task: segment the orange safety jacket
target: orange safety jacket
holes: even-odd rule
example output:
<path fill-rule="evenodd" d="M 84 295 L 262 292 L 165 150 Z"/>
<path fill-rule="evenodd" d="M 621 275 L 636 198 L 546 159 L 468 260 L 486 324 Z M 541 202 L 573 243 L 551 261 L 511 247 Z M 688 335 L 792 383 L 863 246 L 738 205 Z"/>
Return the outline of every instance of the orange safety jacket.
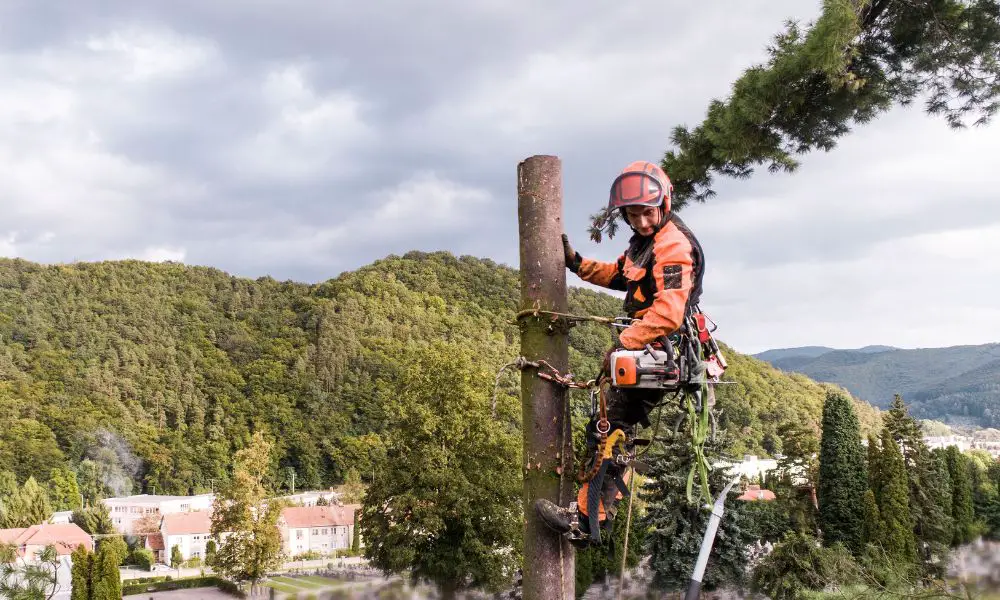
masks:
<path fill-rule="evenodd" d="M 671 212 L 666 222 L 652 237 L 633 235 L 628 248 L 613 264 L 582 258 L 576 271 L 577 275 L 587 282 L 614 290 L 625 291 L 624 309 L 629 318 L 640 319 L 621 331 L 619 338 L 622 345 L 627 349 L 637 350 L 679 330 L 689 310 L 698 304 L 702 289 L 704 258 L 701 246 L 691 231 L 677 215 Z"/>

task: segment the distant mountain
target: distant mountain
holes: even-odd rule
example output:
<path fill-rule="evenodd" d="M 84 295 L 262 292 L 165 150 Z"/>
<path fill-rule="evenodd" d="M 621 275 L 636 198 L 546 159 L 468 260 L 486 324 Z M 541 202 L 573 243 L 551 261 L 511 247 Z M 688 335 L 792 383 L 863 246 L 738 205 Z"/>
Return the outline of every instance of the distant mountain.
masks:
<path fill-rule="evenodd" d="M 830 350 L 818 354 L 819 346 L 765 351 L 754 356 L 782 370 L 802 373 L 816 380 L 839 384 L 861 398 L 879 407 L 886 407 L 897 393 L 902 395 L 914 414 L 922 418 L 937 419 L 948 423 L 995 427 L 1000 425 L 1000 344 L 917 349 L 900 349 L 887 346 L 873 346 L 852 350 Z"/>
<path fill-rule="evenodd" d="M 758 359 L 770 362 L 790 358 L 815 358 L 834 350 L 833 348 L 818 346 L 807 346 L 803 347 L 766 350 L 753 356 Z"/>

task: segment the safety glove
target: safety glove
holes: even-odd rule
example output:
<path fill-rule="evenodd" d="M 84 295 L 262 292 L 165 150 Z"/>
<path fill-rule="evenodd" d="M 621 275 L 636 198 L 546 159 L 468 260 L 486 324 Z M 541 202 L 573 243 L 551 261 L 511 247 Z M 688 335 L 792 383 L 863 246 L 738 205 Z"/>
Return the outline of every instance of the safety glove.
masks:
<path fill-rule="evenodd" d="M 566 267 L 573 273 L 577 273 L 579 269 L 582 259 L 581 255 L 573 249 L 569 242 L 567 234 L 562 234 L 562 241 L 564 250 L 565 262 Z"/>

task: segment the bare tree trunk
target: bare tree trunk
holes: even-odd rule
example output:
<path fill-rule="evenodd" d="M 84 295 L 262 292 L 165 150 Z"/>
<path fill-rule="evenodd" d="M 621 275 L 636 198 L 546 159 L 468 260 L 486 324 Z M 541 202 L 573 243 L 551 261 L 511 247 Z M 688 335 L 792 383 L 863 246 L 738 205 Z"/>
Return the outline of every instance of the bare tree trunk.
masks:
<path fill-rule="evenodd" d="M 572 463 L 572 443 L 571 426 L 566 408 L 568 390 L 536 377 L 536 370 L 526 369 L 521 377 L 523 428 L 524 509 L 525 519 L 523 581 L 523 600 L 572 600 L 575 596 L 574 549 L 567 541 L 540 522 L 533 507 L 536 499 L 546 498 L 564 506 L 570 501 L 574 482 L 569 473 Z M 566 270 L 561 238 L 562 230 L 561 162 L 556 156 L 533 156 L 518 164 L 518 204 L 520 247 L 521 309 L 537 309 L 565 313 L 567 309 Z M 550 316 L 541 315 L 521 320 L 521 355 L 531 361 L 544 360 L 561 372 L 568 371 L 568 328 L 563 321 L 553 322 Z"/>

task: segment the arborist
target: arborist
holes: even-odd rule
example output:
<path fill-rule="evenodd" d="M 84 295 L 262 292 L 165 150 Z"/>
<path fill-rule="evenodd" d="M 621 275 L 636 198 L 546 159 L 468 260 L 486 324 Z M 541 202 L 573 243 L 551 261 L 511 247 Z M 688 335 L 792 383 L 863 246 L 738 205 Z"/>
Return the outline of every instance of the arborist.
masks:
<path fill-rule="evenodd" d="M 611 263 L 585 258 L 573 249 L 566 235 L 562 236 L 567 268 L 586 282 L 626 293 L 623 309 L 632 322 L 620 332 L 617 341 L 607 353 L 603 370 L 607 373 L 609 356 L 617 349 L 639 350 L 649 347 L 663 349 L 670 344 L 669 337 L 679 331 L 698 304 L 702 289 L 704 262 L 702 248 L 692 232 L 671 209 L 672 183 L 660 166 L 646 161 L 636 161 L 625 167 L 612 183 L 607 213 L 612 219 L 620 217 L 634 232 L 624 253 Z M 612 460 L 600 476 L 586 481 L 578 493 L 577 500 L 564 508 L 546 499 L 536 500 L 535 508 L 541 519 L 551 528 L 566 535 L 575 545 L 584 546 L 600 539 L 599 533 L 590 530 L 595 522 L 602 530 L 609 531 L 625 488 L 624 467 Z M 662 400 L 665 392 L 659 389 L 622 389 L 612 385 L 607 391 L 605 434 L 621 429 L 628 444 L 632 442 L 636 423 L 649 428 L 649 413 Z M 586 426 L 588 448 L 594 451 L 601 438 L 598 417 L 595 413 Z M 592 519 L 596 504 L 597 519 Z"/>

